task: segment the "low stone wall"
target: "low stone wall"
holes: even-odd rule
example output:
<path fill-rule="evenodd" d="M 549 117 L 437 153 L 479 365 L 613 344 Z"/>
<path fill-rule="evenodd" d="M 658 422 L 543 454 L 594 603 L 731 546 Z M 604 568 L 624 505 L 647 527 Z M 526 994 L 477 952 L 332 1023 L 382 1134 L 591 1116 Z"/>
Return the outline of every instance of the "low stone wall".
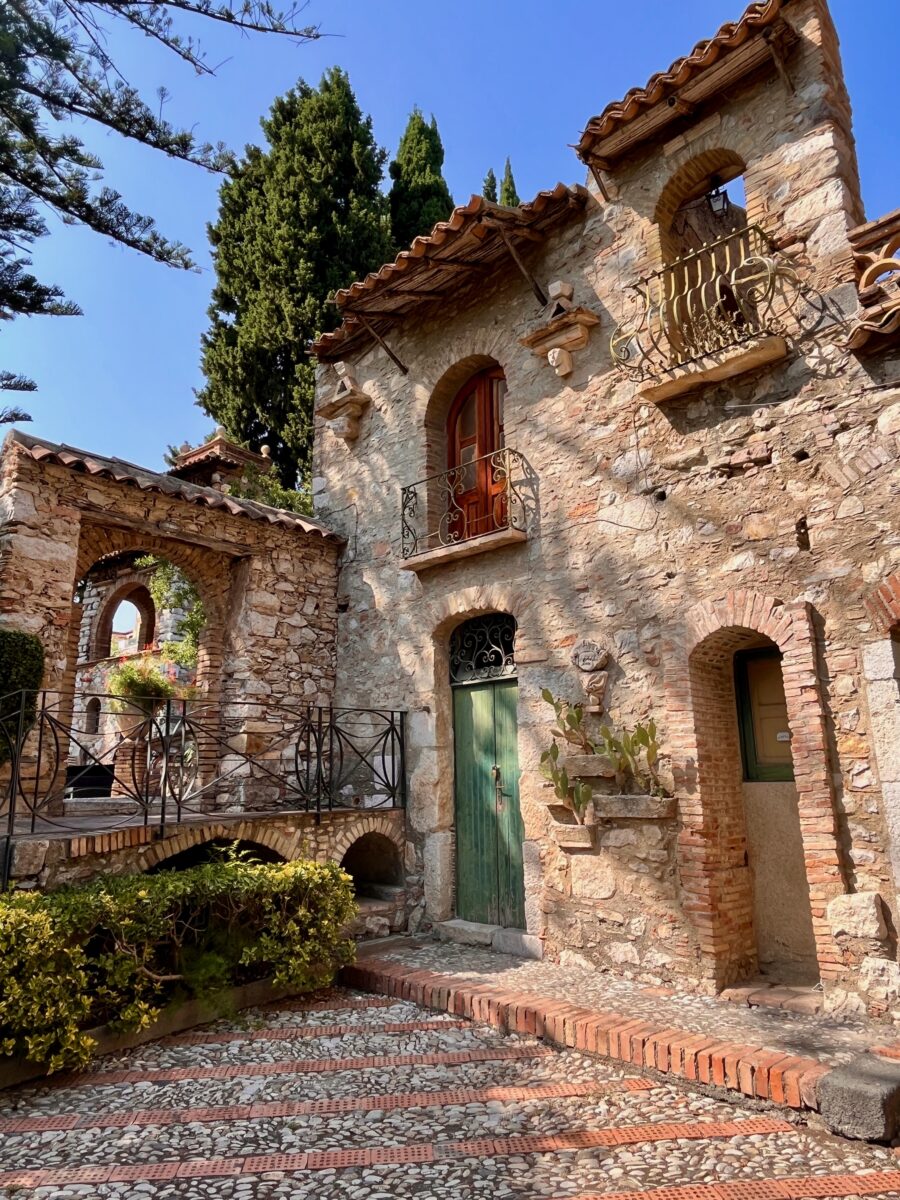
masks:
<path fill-rule="evenodd" d="M 313 813 L 297 813 L 245 816 L 230 820 L 220 818 L 173 827 L 169 836 L 160 838 L 155 827 L 131 826 L 113 832 L 82 837 L 22 839 L 15 845 L 12 866 L 13 886 L 52 889 L 69 883 L 85 881 L 102 874 L 135 874 L 154 868 L 172 857 L 213 840 L 244 841 L 264 847 L 289 861 L 302 858 L 340 862 L 352 844 L 367 834 L 376 833 L 388 838 L 402 854 L 404 847 L 404 811 L 399 809 L 378 812 L 348 811 L 323 813 L 318 824 Z"/>

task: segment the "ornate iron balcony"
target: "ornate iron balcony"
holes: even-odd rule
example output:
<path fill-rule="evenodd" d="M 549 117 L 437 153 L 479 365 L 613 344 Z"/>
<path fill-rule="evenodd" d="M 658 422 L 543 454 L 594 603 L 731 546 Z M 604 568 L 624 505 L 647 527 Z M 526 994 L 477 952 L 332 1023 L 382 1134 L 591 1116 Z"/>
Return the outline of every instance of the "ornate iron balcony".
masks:
<path fill-rule="evenodd" d="M 752 225 L 731 232 L 643 278 L 633 287 L 638 310 L 618 326 L 611 338 L 612 358 L 621 369 L 641 378 L 688 364 L 708 355 L 766 335 L 781 333 L 782 318 L 789 304 L 786 286 L 799 287 L 797 272 L 779 257 L 770 238 L 758 225 Z"/>
<path fill-rule="evenodd" d="M 507 446 L 487 455 L 403 488 L 401 500 L 401 555 L 405 560 L 426 551 L 460 544 L 483 535 L 508 530 L 527 530 L 527 495 L 531 488 L 531 475 L 526 461 L 520 453 Z"/>

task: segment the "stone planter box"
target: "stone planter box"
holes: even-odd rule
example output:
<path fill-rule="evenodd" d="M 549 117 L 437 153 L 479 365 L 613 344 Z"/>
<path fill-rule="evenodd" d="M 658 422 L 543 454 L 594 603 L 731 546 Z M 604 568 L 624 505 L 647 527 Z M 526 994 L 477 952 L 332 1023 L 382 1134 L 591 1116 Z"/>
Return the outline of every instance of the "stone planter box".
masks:
<path fill-rule="evenodd" d="M 591 850 L 594 846 L 594 826 L 587 825 L 565 824 L 555 821 L 552 830 L 553 836 L 559 848 L 565 850 Z"/>
<path fill-rule="evenodd" d="M 623 795 L 605 796 L 595 794 L 593 803 L 595 818 L 600 821 L 643 820 L 671 820 L 677 815 L 677 801 L 675 797 L 663 797 L 647 795 Z"/>
<path fill-rule="evenodd" d="M 222 991 L 216 997 L 190 1000 L 180 1005 L 163 1010 L 155 1023 L 146 1029 L 129 1033 L 114 1032 L 107 1026 L 96 1027 L 86 1031 L 96 1042 L 95 1056 L 110 1054 L 136 1047 L 157 1039 L 214 1021 L 243 1008 L 254 1007 L 284 999 L 294 994 L 292 989 L 276 988 L 270 980 L 261 980 Z M 0 1059 L 0 1091 L 42 1077 L 47 1074 L 45 1065 L 22 1059 Z"/>
<path fill-rule="evenodd" d="M 607 756 L 599 754 L 582 754 L 578 755 L 568 754 L 561 761 L 570 777 L 582 779 L 606 778 L 615 779 L 615 768 Z"/>

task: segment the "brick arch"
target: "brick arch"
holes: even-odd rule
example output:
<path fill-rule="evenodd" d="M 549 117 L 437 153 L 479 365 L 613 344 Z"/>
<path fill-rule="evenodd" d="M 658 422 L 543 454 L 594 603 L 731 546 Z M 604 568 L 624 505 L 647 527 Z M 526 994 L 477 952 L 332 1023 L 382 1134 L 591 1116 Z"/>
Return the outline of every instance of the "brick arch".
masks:
<path fill-rule="evenodd" d="M 320 852 L 320 856 L 340 863 L 351 845 L 369 833 L 377 833 L 387 838 L 395 847 L 402 858 L 405 848 L 404 836 L 400 827 L 386 816 L 373 814 L 360 815 L 360 819 L 342 827 L 339 832 Z"/>
<path fill-rule="evenodd" d="M 728 729 L 707 724 L 723 711 L 715 689 L 723 687 L 736 649 L 768 640 L 780 649 L 794 765 L 794 773 L 817 958 L 822 979 L 835 978 L 840 972 L 840 954 L 825 916 L 828 900 L 846 891 L 837 838 L 824 708 L 818 677 L 816 649 L 811 607 L 805 602 L 786 604 L 772 596 L 737 589 L 722 600 L 699 602 L 687 612 L 681 631 L 666 642 L 664 682 L 668 731 L 682 826 L 678 842 L 679 871 L 685 909 L 692 916 L 704 976 L 722 988 L 750 965 L 755 953 L 747 926 L 747 890 L 732 859 L 736 848 L 720 810 L 722 762 L 715 763 L 715 751 L 728 753 Z M 736 743 L 736 717 L 729 720 Z"/>
<path fill-rule="evenodd" d="M 465 620 L 492 612 L 507 613 L 516 618 L 519 636 L 522 632 L 523 622 L 527 625 L 530 613 L 531 601 L 527 594 L 502 582 L 457 590 L 431 603 L 430 625 L 436 644 L 446 643 L 453 628 Z"/>
<path fill-rule="evenodd" d="M 76 564 L 76 579 L 82 579 L 94 564 L 105 558 L 141 551 L 169 559 L 189 578 L 196 588 L 206 611 L 207 620 L 200 639 L 197 670 L 197 689 L 211 701 L 217 698 L 223 661 L 227 603 L 232 561 L 226 554 L 213 552 L 206 548 L 124 527 L 115 527 L 85 522 L 81 526 Z M 63 691 L 73 691 L 75 683 L 79 622 L 76 614 L 70 628 L 69 643 Z"/>
<path fill-rule="evenodd" d="M 103 601 L 97 614 L 89 640 L 90 658 L 97 659 L 108 657 L 111 652 L 112 628 L 116 611 L 121 602 L 128 600 L 134 604 L 141 616 L 139 651 L 153 641 L 157 616 L 154 603 L 148 589 L 146 572 L 134 572 L 117 581 L 116 587 Z"/>
<path fill-rule="evenodd" d="M 170 858 L 192 848 L 214 840 L 243 841 L 254 842 L 278 854 L 288 862 L 302 857 L 303 843 L 298 840 L 276 830 L 251 822 L 240 822 L 239 824 L 211 823 L 182 829 L 179 833 L 156 843 L 148 850 L 143 863 L 143 870 L 156 866 Z"/>
<path fill-rule="evenodd" d="M 893 629 L 900 627 L 900 571 L 896 571 L 886 577 L 872 593 L 865 599 L 865 607 L 877 630 L 886 635 Z"/>
<path fill-rule="evenodd" d="M 701 195 L 710 177 L 717 174 L 725 183 L 746 171 L 746 163 L 743 157 L 734 150 L 718 146 L 699 151 L 676 167 L 659 196 L 653 218 L 664 231 L 668 231 L 676 212 L 682 204 Z"/>

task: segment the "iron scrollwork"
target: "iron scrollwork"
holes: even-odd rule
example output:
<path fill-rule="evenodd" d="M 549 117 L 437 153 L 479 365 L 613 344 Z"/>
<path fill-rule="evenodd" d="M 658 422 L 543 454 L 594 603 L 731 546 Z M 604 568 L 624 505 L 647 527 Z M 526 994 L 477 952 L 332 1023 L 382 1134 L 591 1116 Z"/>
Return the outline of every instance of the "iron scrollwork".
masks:
<path fill-rule="evenodd" d="M 524 456 L 510 447 L 503 447 L 487 455 L 405 487 L 401 494 L 401 550 L 404 560 L 430 549 L 455 545 L 484 534 L 507 529 L 526 530 L 528 510 L 525 491 L 531 477 Z M 472 493 L 476 493 L 475 503 L 469 503 Z M 487 479 L 487 488 L 478 482 Z"/>
<path fill-rule="evenodd" d="M 456 685 L 514 676 L 516 672 L 514 652 L 516 629 L 516 620 L 509 614 L 493 613 L 466 621 L 453 631 L 450 641 L 450 683 Z"/>
<path fill-rule="evenodd" d="M 763 335 L 782 332 L 784 314 L 789 306 L 788 289 L 800 290 L 800 282 L 796 270 L 778 257 L 770 238 L 759 226 L 751 225 L 718 238 L 646 277 L 633 286 L 637 313 L 619 325 L 611 337 L 611 352 L 617 367 L 637 378 L 682 366 L 707 355 Z"/>

